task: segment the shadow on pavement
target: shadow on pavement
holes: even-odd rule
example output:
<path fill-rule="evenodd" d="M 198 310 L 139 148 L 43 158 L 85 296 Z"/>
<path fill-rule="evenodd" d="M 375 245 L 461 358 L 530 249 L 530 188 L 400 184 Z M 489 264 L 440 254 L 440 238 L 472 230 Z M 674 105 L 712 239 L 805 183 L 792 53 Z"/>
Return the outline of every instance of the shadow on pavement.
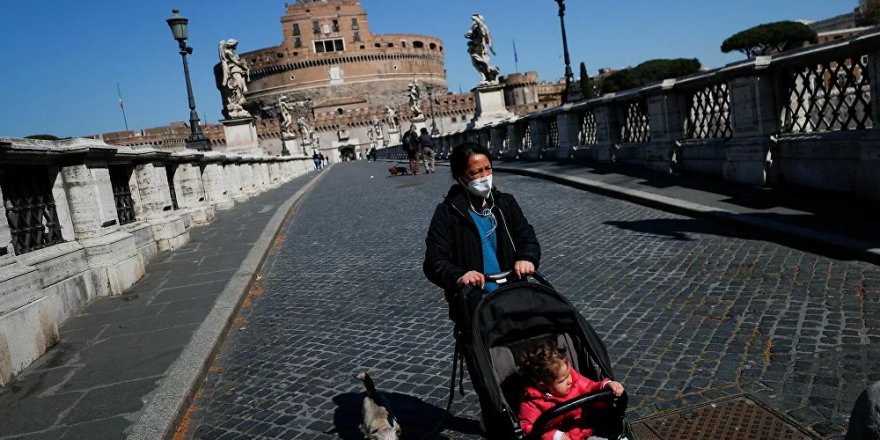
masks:
<path fill-rule="evenodd" d="M 388 392 L 383 393 L 401 425 L 404 440 L 420 440 L 433 429 L 445 413 L 444 409 L 427 403 L 416 397 L 400 393 Z M 365 393 L 346 393 L 335 396 L 333 400 L 336 405 L 333 421 L 334 427 L 332 431 L 345 440 L 363 440 L 364 438 L 359 426 L 362 421 L 361 408 Z M 443 435 L 444 432 L 453 431 L 463 434 L 476 435 L 482 434 L 478 421 L 449 415 L 446 419 L 444 425 L 444 431 L 429 438 L 435 440 L 449 440 L 447 436 Z"/>

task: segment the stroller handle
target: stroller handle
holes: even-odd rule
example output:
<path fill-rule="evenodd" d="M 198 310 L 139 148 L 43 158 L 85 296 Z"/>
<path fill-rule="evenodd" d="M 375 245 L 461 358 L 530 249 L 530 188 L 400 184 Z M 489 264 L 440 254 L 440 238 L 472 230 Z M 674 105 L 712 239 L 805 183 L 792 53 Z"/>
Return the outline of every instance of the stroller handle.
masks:
<path fill-rule="evenodd" d="M 615 397 L 613 391 L 609 390 L 603 390 L 595 393 L 580 396 L 555 406 L 540 415 L 533 425 L 531 433 L 524 438 L 527 440 L 533 440 L 540 439 L 546 425 L 552 420 L 573 410 L 587 405 L 596 401 L 609 399 Z M 625 403 L 628 399 L 626 392 L 619 397 Z"/>
<path fill-rule="evenodd" d="M 508 279 L 511 275 L 514 272 L 509 270 L 491 274 L 485 274 L 485 278 L 486 282 L 494 282 L 500 285 L 505 284 L 509 281 Z M 552 287 L 549 282 L 542 274 L 536 271 L 529 275 L 528 275 L 537 281 L 541 284 L 550 287 Z"/>

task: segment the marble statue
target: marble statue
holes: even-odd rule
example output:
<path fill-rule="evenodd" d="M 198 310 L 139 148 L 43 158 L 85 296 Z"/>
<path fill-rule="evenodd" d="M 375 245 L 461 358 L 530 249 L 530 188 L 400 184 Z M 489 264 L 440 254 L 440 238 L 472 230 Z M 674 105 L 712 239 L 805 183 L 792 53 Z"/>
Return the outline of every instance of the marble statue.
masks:
<path fill-rule="evenodd" d="M 298 130 L 303 144 L 308 144 L 312 140 L 314 136 L 314 132 L 307 122 L 304 117 L 298 117 L 297 122 Z"/>
<path fill-rule="evenodd" d="M 293 117 L 291 112 L 293 109 L 293 104 L 286 102 L 283 98 L 279 98 L 278 103 L 280 109 L 282 121 L 281 122 L 282 135 L 286 138 L 290 138 L 295 137 L 293 130 Z"/>
<path fill-rule="evenodd" d="M 422 111 L 420 107 L 420 90 L 416 82 L 408 84 L 408 96 L 410 108 L 412 114 L 412 118 L 416 118 L 422 116 Z"/>
<path fill-rule="evenodd" d="M 247 92 L 247 83 L 249 76 L 250 70 L 246 62 L 239 57 L 235 52 L 238 42 L 234 39 L 219 42 L 219 56 L 221 61 L 222 73 L 221 85 L 224 89 L 224 94 L 226 97 L 226 110 L 229 118 L 244 118 L 251 117 L 250 113 L 242 107 L 245 102 L 245 92 Z"/>
<path fill-rule="evenodd" d="M 385 106 L 386 115 L 385 120 L 388 125 L 390 130 L 393 130 L 397 128 L 397 117 L 396 112 L 394 108 L 390 106 Z"/>
<path fill-rule="evenodd" d="M 474 14 L 471 16 L 473 23 L 464 37 L 468 39 L 467 50 L 471 57 L 472 64 L 482 76 L 482 80 L 479 85 L 498 84 L 499 67 L 489 65 L 489 51 L 495 56 L 495 52 L 489 30 L 485 23 L 482 15 L 478 14 Z"/>

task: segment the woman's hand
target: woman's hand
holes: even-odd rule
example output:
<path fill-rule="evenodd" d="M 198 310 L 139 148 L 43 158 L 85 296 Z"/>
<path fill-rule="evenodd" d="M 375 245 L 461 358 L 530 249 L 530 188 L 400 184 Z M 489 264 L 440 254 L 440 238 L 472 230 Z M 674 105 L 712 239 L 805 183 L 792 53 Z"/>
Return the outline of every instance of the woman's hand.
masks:
<path fill-rule="evenodd" d="M 611 389 L 615 396 L 619 396 L 618 397 L 622 395 L 624 391 L 624 387 L 619 382 L 613 381 L 609 381 L 611 382 L 607 382 L 603 388 L 607 388 Z"/>
<path fill-rule="evenodd" d="M 535 267 L 533 263 L 529 261 L 525 260 L 520 260 L 515 262 L 514 269 L 514 274 L 516 278 L 521 278 L 528 275 L 535 273 Z"/>
<path fill-rule="evenodd" d="M 462 287 L 467 286 L 471 286 L 478 287 L 483 290 L 485 283 L 485 277 L 482 273 L 475 271 L 469 271 L 463 275 L 457 280 L 457 284 Z"/>

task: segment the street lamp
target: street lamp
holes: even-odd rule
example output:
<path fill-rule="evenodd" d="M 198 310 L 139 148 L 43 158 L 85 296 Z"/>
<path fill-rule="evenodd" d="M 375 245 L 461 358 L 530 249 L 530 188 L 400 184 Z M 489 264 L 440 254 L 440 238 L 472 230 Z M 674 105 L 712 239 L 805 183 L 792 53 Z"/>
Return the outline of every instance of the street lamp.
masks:
<path fill-rule="evenodd" d="M 572 95 L 573 93 L 572 85 L 573 79 L 573 73 L 570 62 L 570 59 L 567 42 L 567 37 L 565 28 L 564 17 L 565 9 L 564 0 L 555 0 L 559 6 L 559 10 L 558 14 L 560 18 L 560 22 L 564 52 L 565 70 L 565 90 L 562 97 L 563 104 L 574 100 Z"/>
<path fill-rule="evenodd" d="M 200 151 L 211 151 L 210 145 L 200 126 L 192 90 L 189 73 L 187 59 L 187 54 L 192 54 L 193 49 L 185 44 L 188 37 L 187 30 L 188 19 L 179 15 L 179 10 L 174 8 L 172 17 L 166 20 L 172 32 L 174 39 L 178 41 L 183 63 L 187 89 L 190 112 L 190 119 L 191 135 L 185 140 L 187 148 L 194 149 Z"/>
<path fill-rule="evenodd" d="M 440 133 L 437 128 L 433 106 L 433 101 L 432 97 L 434 88 L 432 84 L 426 84 L 426 89 L 430 103 L 431 114 L 432 120 L 432 125 L 431 136 L 436 136 Z"/>

